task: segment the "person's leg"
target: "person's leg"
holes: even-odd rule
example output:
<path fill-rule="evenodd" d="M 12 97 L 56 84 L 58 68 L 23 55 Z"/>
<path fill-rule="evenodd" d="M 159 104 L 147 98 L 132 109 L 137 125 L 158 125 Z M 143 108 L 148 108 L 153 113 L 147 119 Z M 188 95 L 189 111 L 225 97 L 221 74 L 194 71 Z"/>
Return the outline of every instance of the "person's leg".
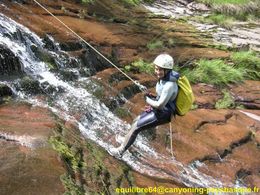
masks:
<path fill-rule="evenodd" d="M 125 139 L 124 141 L 118 149 L 120 153 L 121 154 L 122 154 L 133 144 L 136 139 L 137 135 L 143 130 L 147 129 L 148 128 L 157 126 L 160 122 L 158 119 L 158 118 L 155 113 L 155 111 L 150 111 L 152 112 L 145 112 L 136 118 L 132 124 L 131 128 L 127 135 L 126 134 Z"/>
<path fill-rule="evenodd" d="M 125 139 L 123 143 L 122 143 L 120 147 L 116 148 L 110 150 L 110 154 L 112 155 L 120 158 L 123 154 L 134 142 L 137 136 L 141 131 L 146 129 L 148 128 L 155 127 L 162 124 L 169 122 L 171 117 L 171 113 L 168 109 L 160 111 L 154 110 L 150 112 L 144 112 L 133 121 L 131 128 L 129 132 L 125 137 Z"/>
<path fill-rule="evenodd" d="M 139 130 L 137 126 L 138 121 L 140 117 L 139 115 L 136 120 L 133 122 L 129 132 L 127 134 L 124 139 L 124 141 L 119 148 L 118 147 L 120 153 L 123 154 L 134 142 L 139 132 L 138 130 Z"/>
<path fill-rule="evenodd" d="M 121 158 L 122 154 L 132 145 L 135 140 L 138 133 L 137 132 L 138 129 L 137 124 L 140 118 L 140 116 L 139 116 L 134 119 L 132 124 L 130 130 L 125 137 L 123 143 L 117 148 L 113 148 L 109 150 L 109 153 L 113 156 L 120 158 Z"/>

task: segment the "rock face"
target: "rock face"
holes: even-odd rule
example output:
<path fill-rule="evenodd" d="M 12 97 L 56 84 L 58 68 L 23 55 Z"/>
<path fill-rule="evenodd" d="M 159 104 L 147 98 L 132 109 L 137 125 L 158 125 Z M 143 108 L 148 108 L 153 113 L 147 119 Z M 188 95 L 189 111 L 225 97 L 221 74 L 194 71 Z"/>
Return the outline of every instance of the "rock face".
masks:
<path fill-rule="evenodd" d="M 231 92 L 235 98 L 235 102 L 238 104 L 242 105 L 246 108 L 251 109 L 260 110 L 260 89 L 259 82 L 257 81 L 246 81 L 242 84 L 237 86 L 232 87 Z"/>
<path fill-rule="evenodd" d="M 199 109 L 193 110 L 183 117 L 178 117 L 171 122 L 174 129 L 173 136 L 174 158 L 184 166 L 192 165 L 200 171 L 215 178 L 233 183 L 239 180 L 249 187 L 260 186 L 259 166 L 260 162 L 259 140 L 260 124 L 259 120 L 251 118 L 237 110 L 218 110 L 214 109 L 215 102 L 223 97 L 221 91 L 213 86 L 202 84 L 193 85 L 196 102 Z M 205 47 L 204 43 L 198 39 L 198 33 L 190 34 L 194 31 L 186 25 L 173 21 L 166 22 L 157 18 L 153 26 L 145 27 L 146 23 L 138 23 L 133 26 L 120 23 L 116 18 L 117 23 L 101 21 L 108 16 L 96 19 L 89 15 L 84 20 L 78 17 L 78 10 L 83 8 L 79 5 L 71 3 L 76 1 L 63 1 L 62 7 L 67 8 L 64 12 L 56 1 L 40 1 L 46 3 L 51 10 L 83 37 L 96 45 L 105 53 L 119 63 L 124 65 L 140 57 L 151 60 L 162 50 L 171 53 L 181 64 L 189 59 L 208 58 L 224 58 L 229 56 L 228 52 Z M 21 194 L 29 194 L 39 190 L 44 194 L 63 194 L 64 190 L 59 181 L 59 175 L 65 171 L 55 157 L 58 155 L 48 148 L 46 140 L 50 133 L 53 123 L 47 110 L 24 105 L 1 105 L 0 110 L 0 142 L 1 146 L 0 169 L 0 190 L 6 194 L 11 194 L 17 192 Z M 64 42 L 62 48 L 80 58 L 90 69 L 89 75 L 94 75 L 93 80 L 97 79 L 102 87 L 102 100 L 105 104 L 111 101 L 110 107 L 115 110 L 119 106 L 132 113 L 123 115 L 121 111 L 121 117 L 130 123 L 142 110 L 144 104 L 143 97 L 131 82 L 125 78 L 114 68 L 107 65 L 103 66 L 103 61 L 87 50 L 83 50 L 79 43 L 73 39 L 43 12 L 32 4 L 28 2 L 24 8 L 15 4 L 9 5 L 19 17 L 14 16 L 11 12 L 0 7 L 1 11 L 23 23 L 31 29 L 44 37 L 46 33 L 53 34 L 56 40 Z M 108 186 L 119 167 L 118 161 L 105 155 L 97 161 L 93 160 L 95 153 L 91 154 L 83 150 L 82 157 L 89 166 L 86 170 L 76 174 L 77 182 L 81 185 L 89 185 L 93 191 L 99 191 L 104 184 Z M 242 86 L 233 86 L 231 90 L 236 102 L 241 104 L 250 101 L 248 108 L 254 108 L 255 110 L 242 110 L 259 117 L 259 89 L 254 86 L 259 86 L 259 81 L 247 81 Z M 182 186 L 183 184 L 170 180 L 163 181 L 156 178 L 151 178 L 135 172 L 133 182 L 129 176 L 129 167 L 117 174 L 113 182 L 115 187 L 120 181 L 123 186 L 133 186 L 150 187 L 161 185 L 171 187 Z M 170 157 L 168 123 L 157 128 L 156 135 L 152 136 L 151 143 L 154 149 Z M 1 46 L 4 56 L 0 65 L 5 74 L 12 74 L 23 70 L 17 59 L 8 49 Z M 153 51 L 146 48 L 147 43 L 157 37 L 168 43 L 167 39 L 161 35 L 162 29 L 167 29 L 168 36 L 175 40 L 175 45 L 171 48 L 157 48 Z M 152 89 L 157 80 L 151 75 L 142 74 L 132 72 L 131 77 Z M 67 125 L 69 130 L 59 132 L 68 140 L 75 135 Z M 49 45 L 50 40 L 46 40 L 46 48 L 55 51 L 55 45 Z M 79 144 L 70 139 L 70 144 L 77 148 Z M 128 102 L 119 98 L 123 93 Z M 34 17 L 26 12 L 33 9 Z M 24 87 L 31 91 L 31 84 Z M 3 93 L 10 94 L 6 88 Z M 104 169 L 104 162 L 108 170 Z M 10 68 L 1 64 L 7 64 Z M 34 94 L 40 94 L 36 90 Z"/>
<path fill-rule="evenodd" d="M 60 175 L 64 173 L 65 171 L 58 159 L 57 153 L 49 146 L 47 141 L 49 136 L 52 134 L 52 129 L 55 125 L 54 119 L 50 115 L 47 110 L 40 108 L 33 107 L 26 105 L 13 103 L 8 105 L 0 106 L 0 171 L 0 188 L 1 194 L 35 194 L 37 191 L 37 194 L 61 194 L 65 191 L 60 180 Z"/>
<path fill-rule="evenodd" d="M 0 104 L 4 102 L 4 98 L 7 97 L 14 95 L 13 94 L 12 90 L 7 86 L 8 85 L 2 84 L 0 82 Z"/>
<path fill-rule="evenodd" d="M 9 96 L 13 95 L 13 93 L 11 89 L 6 85 L 2 84 L 0 84 L 0 98 L 5 96 Z"/>
<path fill-rule="evenodd" d="M 0 45 L 0 75 L 4 75 L 21 74 L 23 72 L 23 68 L 21 63 L 20 63 L 18 58 L 12 53 L 12 51 L 5 46 L 4 45 Z"/>

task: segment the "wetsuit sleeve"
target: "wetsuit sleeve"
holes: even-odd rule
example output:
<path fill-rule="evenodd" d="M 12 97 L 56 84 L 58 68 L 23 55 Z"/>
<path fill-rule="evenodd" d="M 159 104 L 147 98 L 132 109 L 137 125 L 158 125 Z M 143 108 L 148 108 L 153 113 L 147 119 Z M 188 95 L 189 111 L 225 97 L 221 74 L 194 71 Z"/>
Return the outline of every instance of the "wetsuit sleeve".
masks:
<path fill-rule="evenodd" d="M 161 95 L 158 100 L 154 100 L 148 97 L 146 97 L 146 103 L 147 103 L 153 107 L 157 109 L 162 109 L 168 102 L 171 98 L 175 92 L 175 87 L 176 83 L 174 82 L 168 82 L 164 85 Z"/>

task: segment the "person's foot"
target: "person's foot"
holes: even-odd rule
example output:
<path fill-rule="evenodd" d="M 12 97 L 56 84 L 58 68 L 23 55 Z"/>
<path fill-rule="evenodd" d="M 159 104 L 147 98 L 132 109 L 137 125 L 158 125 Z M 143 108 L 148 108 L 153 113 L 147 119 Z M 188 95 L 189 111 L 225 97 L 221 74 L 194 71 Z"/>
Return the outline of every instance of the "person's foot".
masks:
<path fill-rule="evenodd" d="M 118 134 L 118 135 L 115 136 L 115 140 L 120 144 L 122 144 L 123 143 L 125 138 L 122 136 Z"/>
<path fill-rule="evenodd" d="M 120 158 L 118 159 L 122 158 L 123 154 L 123 152 L 121 148 L 119 146 L 118 148 L 114 148 L 108 149 L 108 153 L 112 156 L 116 157 L 114 158 Z"/>

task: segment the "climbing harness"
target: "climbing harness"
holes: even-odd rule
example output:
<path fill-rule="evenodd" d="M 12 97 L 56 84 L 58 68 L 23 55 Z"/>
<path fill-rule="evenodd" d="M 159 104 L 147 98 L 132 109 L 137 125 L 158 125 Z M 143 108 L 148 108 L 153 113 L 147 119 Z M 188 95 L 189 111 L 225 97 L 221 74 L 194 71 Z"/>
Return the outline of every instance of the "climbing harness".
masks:
<path fill-rule="evenodd" d="M 33 1 L 48 13 L 58 21 L 74 35 L 82 41 L 92 49 L 99 55 L 103 58 L 110 64 L 125 76 L 136 85 L 137 85 L 142 92 L 148 91 L 146 90 L 148 89 L 137 81 L 133 79 L 128 75 L 124 72 L 112 62 L 108 59 L 94 47 L 90 44 L 84 39 L 79 35 L 63 22 L 40 3 L 36 0 L 33 0 Z"/>

